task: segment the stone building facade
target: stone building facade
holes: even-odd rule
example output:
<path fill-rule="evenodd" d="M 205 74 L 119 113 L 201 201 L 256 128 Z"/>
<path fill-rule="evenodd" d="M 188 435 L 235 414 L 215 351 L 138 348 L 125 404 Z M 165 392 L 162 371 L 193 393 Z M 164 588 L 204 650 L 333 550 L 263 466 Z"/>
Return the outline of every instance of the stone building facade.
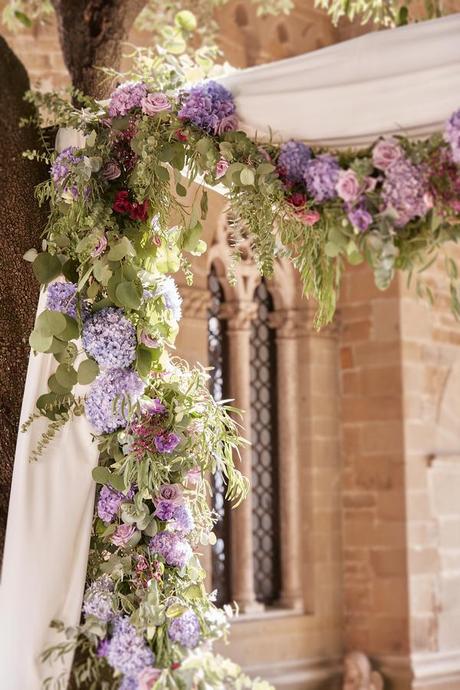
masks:
<path fill-rule="evenodd" d="M 446 281 L 439 261 L 425 275 L 438 297 L 434 308 L 421 303 L 399 275 L 385 293 L 377 290 L 367 266 L 353 267 L 344 278 L 335 324 L 317 333 L 312 326 L 313 306 L 302 298 L 298 280 L 290 264 L 278 263 L 273 280 L 263 285 L 248 255 L 238 268 L 239 280 L 235 288 L 227 281 L 229 223 L 225 211 L 225 200 L 212 192 L 205 236 L 211 251 L 196 261 L 194 287 L 182 286 L 184 314 L 177 352 L 191 362 L 210 363 L 210 333 L 222 340 L 221 366 L 226 370 L 225 392 L 245 411 L 243 424 L 259 435 L 253 448 L 242 453 L 243 470 L 257 479 L 253 497 L 229 517 L 229 551 L 238 554 L 227 570 L 230 595 L 242 609 L 226 652 L 248 669 L 273 681 L 276 687 L 287 690 L 332 690 L 339 687 L 343 652 L 359 648 L 372 658 L 393 690 L 460 690 L 460 468 L 460 326 L 450 314 Z M 250 2 L 233 2 L 220 10 L 221 44 L 231 63 L 246 66 L 303 53 L 364 32 L 361 26 L 332 27 L 328 19 L 308 2 L 298 2 L 290 17 L 257 19 Z M 6 37 L 35 80 L 39 78 L 44 89 L 68 83 L 53 24 L 45 28 Z M 262 409 L 255 404 L 254 367 L 265 348 L 273 354 L 274 370 L 258 401 L 268 392 L 275 415 L 264 423 Z M 260 580 L 264 563 L 257 558 L 264 538 L 269 542 L 266 559 L 277 558 L 273 572 Z M 210 551 L 204 554 L 211 576 L 218 563 Z M 265 465 L 270 448 L 276 458 L 276 472 Z M 264 596 L 263 587 L 271 578 L 274 583 L 271 595 Z M 273 537 L 273 519 L 282 526 L 276 541 Z M 132 42 L 145 43 L 147 37 L 136 32 Z M 457 248 L 448 248 L 449 255 L 460 260 Z M 258 442 L 271 436 L 257 456 Z M 271 369 L 261 362 L 264 377 Z M 267 491 L 257 493 L 259 480 Z"/>

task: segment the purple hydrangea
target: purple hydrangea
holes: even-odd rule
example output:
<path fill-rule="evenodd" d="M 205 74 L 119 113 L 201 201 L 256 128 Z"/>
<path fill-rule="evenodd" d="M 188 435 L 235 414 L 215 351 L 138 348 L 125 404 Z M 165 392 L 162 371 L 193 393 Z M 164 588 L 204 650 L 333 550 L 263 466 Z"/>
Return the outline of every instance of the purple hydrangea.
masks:
<path fill-rule="evenodd" d="M 372 222 L 373 218 L 370 212 L 362 206 L 357 207 L 349 210 L 347 214 L 350 221 L 352 225 L 362 232 L 364 232 L 368 229 Z"/>
<path fill-rule="evenodd" d="M 109 646 L 109 640 L 108 638 L 104 638 L 104 639 L 100 641 L 97 647 L 96 653 L 98 657 L 105 657 L 107 654 Z"/>
<path fill-rule="evenodd" d="M 189 649 L 196 647 L 200 639 L 200 623 L 194 611 L 188 610 L 181 615 L 171 620 L 168 627 L 168 634 L 171 640 Z"/>
<path fill-rule="evenodd" d="M 115 620 L 113 634 L 107 652 L 107 660 L 110 665 L 118 671 L 130 677 L 135 677 L 147 666 L 152 665 L 155 659 L 153 654 L 143 638 L 138 633 L 127 617 L 120 617 Z"/>
<path fill-rule="evenodd" d="M 192 555 L 192 550 L 190 544 L 184 539 L 174 532 L 163 531 L 158 533 L 150 540 L 149 547 L 152 552 L 157 553 L 162 556 L 167 564 L 174 567 L 181 568 L 186 566 Z"/>
<path fill-rule="evenodd" d="M 173 517 L 173 525 L 174 529 L 183 533 L 186 534 L 190 532 L 194 529 L 195 525 L 190 509 L 184 505 L 180 505 L 176 507 Z"/>
<path fill-rule="evenodd" d="M 93 616 L 104 622 L 109 621 L 114 616 L 113 605 L 113 583 L 111 579 L 108 575 L 103 575 L 95 580 L 88 588 L 85 593 L 83 605 L 83 610 L 86 616 Z"/>
<path fill-rule="evenodd" d="M 110 117 L 121 117 L 127 114 L 132 108 L 140 107 L 142 101 L 147 95 L 147 87 L 141 82 L 126 82 L 117 87 L 117 89 L 112 93 L 108 110 Z"/>
<path fill-rule="evenodd" d="M 127 425 L 128 402 L 135 403 L 144 390 L 144 384 L 142 380 L 134 371 L 127 369 L 111 369 L 101 374 L 94 381 L 85 399 L 85 410 L 87 418 L 99 434 L 104 433 L 110 433 Z"/>
<path fill-rule="evenodd" d="M 120 368 L 129 366 L 135 358 L 137 341 L 134 326 L 126 317 L 122 309 L 109 307 L 93 313 L 86 321 L 83 328 L 82 339 L 83 346 L 87 354 L 93 357 L 103 368 Z"/>
<path fill-rule="evenodd" d="M 384 204 L 384 210 L 390 210 L 396 213 L 395 227 L 402 227 L 415 217 L 423 217 L 428 209 L 426 202 L 427 183 L 423 170 L 405 158 L 400 158 L 387 169 L 382 188 L 382 197 Z"/>
<path fill-rule="evenodd" d="M 307 164 L 304 173 L 304 178 L 309 194 L 318 202 L 334 198 L 337 196 L 336 187 L 339 177 L 340 167 L 337 159 L 333 156 L 329 154 L 322 154 L 311 160 Z"/>
<path fill-rule="evenodd" d="M 452 153 L 452 157 L 455 162 L 460 164 L 460 109 L 453 113 L 453 114 L 447 122 L 444 131 L 444 140 L 449 143 Z"/>
<path fill-rule="evenodd" d="M 175 516 L 176 508 L 177 507 L 173 502 L 166 500 L 161 500 L 156 504 L 155 516 L 159 518 L 160 520 L 165 521 L 171 520 Z"/>
<path fill-rule="evenodd" d="M 122 503 L 131 500 L 134 495 L 134 489 L 130 488 L 126 494 L 122 493 L 107 485 L 103 485 L 100 491 L 97 506 L 97 514 L 100 519 L 107 523 L 111 523 L 117 514 Z"/>
<path fill-rule="evenodd" d="M 181 306 L 182 304 L 182 299 L 181 297 L 174 279 L 169 276 L 165 276 L 158 283 L 155 290 L 155 296 L 162 296 L 167 309 L 171 310 L 174 320 L 178 322 L 180 321 L 182 314 Z"/>
<path fill-rule="evenodd" d="M 47 296 L 47 308 L 48 310 L 61 312 L 75 319 L 77 318 L 77 285 L 69 282 L 62 282 L 58 281 L 48 285 Z"/>
<path fill-rule="evenodd" d="M 160 453 L 171 453 L 179 445 L 180 441 L 180 437 L 173 432 L 166 432 L 157 435 L 154 440 L 156 449 Z"/>
<path fill-rule="evenodd" d="M 296 141 L 292 140 L 283 144 L 280 149 L 280 154 L 277 163 L 280 173 L 291 181 L 297 183 L 302 182 L 307 163 L 311 160 L 311 149 L 301 141 Z"/>
<path fill-rule="evenodd" d="M 178 115 L 180 119 L 190 122 L 210 134 L 216 134 L 236 129 L 237 125 L 236 108 L 232 94 L 222 85 L 214 81 L 208 81 L 191 88 L 187 94 Z"/>
<path fill-rule="evenodd" d="M 139 685 L 137 679 L 133 677 L 125 676 L 124 676 L 120 686 L 119 685 L 119 690 L 139 690 Z"/>
<path fill-rule="evenodd" d="M 65 180 L 69 173 L 72 165 L 78 164 L 81 160 L 81 156 L 77 156 L 75 153 L 78 149 L 75 147 L 67 147 L 57 156 L 51 167 L 51 176 L 55 184 L 60 184 Z"/>

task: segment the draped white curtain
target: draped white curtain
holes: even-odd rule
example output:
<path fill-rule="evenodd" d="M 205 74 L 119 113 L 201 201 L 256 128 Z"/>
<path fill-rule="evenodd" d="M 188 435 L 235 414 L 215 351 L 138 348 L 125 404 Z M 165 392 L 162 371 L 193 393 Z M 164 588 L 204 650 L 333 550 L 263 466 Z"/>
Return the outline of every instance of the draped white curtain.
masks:
<path fill-rule="evenodd" d="M 292 59 L 237 72 L 221 80 L 235 95 L 239 114 L 246 129 L 262 138 L 272 132 L 278 138 L 300 138 L 311 142 L 344 146 L 367 144 L 379 135 L 391 133 L 423 135 L 440 128 L 447 117 L 460 106 L 460 14 L 433 21 L 369 35 Z M 30 464 L 28 458 L 43 429 L 42 422 L 36 423 L 28 433 L 19 435 L 16 454 L 0 594 L 0 687 L 10 690 L 38 690 L 49 671 L 39 664 L 39 655 L 53 639 L 48 625 L 52 618 L 62 619 L 66 625 L 75 625 L 79 619 L 85 576 L 95 488 L 90 472 L 98 459 L 87 422 L 81 418 L 66 427 L 48 448 L 38 463 Z M 39 354 L 30 359 L 22 412 L 23 422 L 33 410 L 36 398 L 46 390 L 46 381 L 54 367 L 53 357 Z M 82 145 L 75 133 L 64 132 L 59 146 Z M 63 668 L 69 670 L 70 657 Z"/>

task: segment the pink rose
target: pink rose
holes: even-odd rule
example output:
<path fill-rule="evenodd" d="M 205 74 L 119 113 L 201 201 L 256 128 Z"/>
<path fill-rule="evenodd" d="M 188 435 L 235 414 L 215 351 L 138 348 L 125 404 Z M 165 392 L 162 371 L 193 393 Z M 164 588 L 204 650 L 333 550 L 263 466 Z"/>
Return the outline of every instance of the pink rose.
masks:
<path fill-rule="evenodd" d="M 217 126 L 216 133 L 220 135 L 226 132 L 233 131 L 237 129 L 238 125 L 238 118 L 234 113 L 233 115 L 229 115 L 223 118 L 222 119 Z"/>
<path fill-rule="evenodd" d="M 138 690 L 152 690 L 156 682 L 160 676 L 162 672 L 161 670 L 153 667 L 146 667 L 137 677 L 138 686 Z"/>
<path fill-rule="evenodd" d="M 346 202 L 353 202 L 360 196 L 360 184 L 356 173 L 352 170 L 343 171 L 342 169 L 339 173 L 338 183 L 337 181 L 336 189 L 338 196 Z"/>
<path fill-rule="evenodd" d="M 111 539 L 112 543 L 117 546 L 120 547 L 126 546 L 135 533 L 136 529 L 133 525 L 121 524 L 117 528 Z"/>
<path fill-rule="evenodd" d="M 116 179 L 121 176 L 121 169 L 119 165 L 116 161 L 112 160 L 106 163 L 102 169 L 101 173 L 103 178 L 108 181 Z"/>
<path fill-rule="evenodd" d="M 159 494 L 159 500 L 165 500 L 175 505 L 179 505 L 183 503 L 183 496 L 182 487 L 178 484 L 165 484 L 160 487 Z"/>
<path fill-rule="evenodd" d="M 372 153 L 373 164 L 377 168 L 386 171 L 392 164 L 403 156 L 403 152 L 398 142 L 393 138 L 388 138 L 386 139 L 381 139 L 374 147 Z"/>
<path fill-rule="evenodd" d="M 368 193 L 368 192 L 372 192 L 375 190 L 377 183 L 378 179 L 371 177 L 365 177 L 364 182 L 364 187 L 363 192 Z"/>
<path fill-rule="evenodd" d="M 156 93 L 152 93 L 143 98 L 141 102 L 141 108 L 143 113 L 150 116 L 153 116 L 162 111 L 167 111 L 171 109 L 171 104 L 167 96 L 162 93 L 158 92 Z"/>
<path fill-rule="evenodd" d="M 228 170 L 229 164 L 225 159 L 221 158 L 216 165 L 215 171 L 215 175 L 216 179 L 218 179 L 224 176 L 227 170 Z"/>
<path fill-rule="evenodd" d="M 423 200 L 426 208 L 428 210 L 433 208 L 434 204 L 434 200 L 433 195 L 429 192 L 425 192 L 423 196 Z"/>
<path fill-rule="evenodd" d="M 319 212 L 309 209 L 311 210 L 306 210 L 300 211 L 295 214 L 295 217 L 302 221 L 305 225 L 312 226 L 317 222 L 318 222 L 321 216 Z"/>
<path fill-rule="evenodd" d="M 103 234 L 98 240 L 97 244 L 91 253 L 92 258 L 93 257 L 98 257 L 102 254 L 103 254 L 106 248 L 108 243 L 107 238 L 105 234 Z"/>

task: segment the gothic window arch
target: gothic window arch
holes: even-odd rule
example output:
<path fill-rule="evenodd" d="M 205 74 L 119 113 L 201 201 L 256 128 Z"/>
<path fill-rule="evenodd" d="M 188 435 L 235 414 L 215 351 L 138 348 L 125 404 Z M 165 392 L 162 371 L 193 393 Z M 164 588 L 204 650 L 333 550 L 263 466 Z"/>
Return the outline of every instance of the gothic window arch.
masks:
<path fill-rule="evenodd" d="M 234 285 L 227 279 L 228 270 L 232 263 L 227 226 L 223 224 L 218 228 L 216 240 L 209 253 L 208 287 L 211 303 L 208 315 L 208 341 L 209 363 L 215 370 L 211 377 L 211 389 L 216 397 L 233 399 L 243 411 L 242 425 L 251 444 L 241 452 L 241 469 L 251 480 L 252 488 L 250 498 L 234 511 L 224 509 L 223 488 L 217 476 L 215 510 L 219 517 L 216 532 L 217 542 L 212 552 L 213 588 L 219 589 L 218 602 L 236 601 L 245 613 L 273 606 L 300 609 L 302 605 L 298 540 L 299 520 L 297 449 L 297 423 L 295 412 L 288 417 L 279 395 L 286 392 L 286 354 L 291 366 L 296 353 L 297 330 L 292 325 L 293 301 L 297 293 L 293 286 L 292 267 L 286 262 L 277 263 L 274 280 L 267 282 L 261 278 L 251 256 L 250 248 L 245 246 L 242 260 L 236 267 L 237 279 Z M 294 487 L 287 488 L 286 478 Z M 299 569 L 292 566 L 297 560 Z M 232 553 L 239 557 L 232 559 Z"/>

